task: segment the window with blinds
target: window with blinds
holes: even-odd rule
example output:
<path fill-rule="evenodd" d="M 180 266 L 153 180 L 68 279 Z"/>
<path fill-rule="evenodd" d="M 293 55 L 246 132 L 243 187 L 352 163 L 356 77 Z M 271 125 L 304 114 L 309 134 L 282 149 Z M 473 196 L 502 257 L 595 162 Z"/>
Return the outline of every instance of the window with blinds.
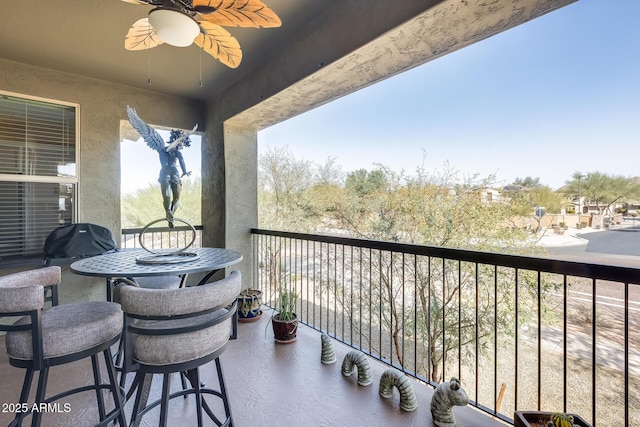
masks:
<path fill-rule="evenodd" d="M 33 99 L 0 92 L 0 263 L 8 258 L 42 255 L 45 238 L 54 228 L 74 222 L 77 179 L 76 166 L 77 106 Z"/>

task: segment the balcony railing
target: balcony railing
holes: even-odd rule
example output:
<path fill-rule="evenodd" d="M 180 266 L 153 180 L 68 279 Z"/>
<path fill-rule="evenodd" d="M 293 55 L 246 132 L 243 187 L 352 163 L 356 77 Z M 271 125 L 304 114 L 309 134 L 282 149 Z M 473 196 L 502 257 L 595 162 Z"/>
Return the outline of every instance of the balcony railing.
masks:
<path fill-rule="evenodd" d="M 327 236 L 252 229 L 256 273 L 253 286 L 263 291 L 263 302 L 272 307 L 276 306 L 278 295 L 284 288 L 298 293 L 297 313 L 301 322 L 355 348 L 432 386 L 451 377 L 458 377 L 476 407 L 511 424 L 514 410 L 538 410 L 577 413 L 597 426 L 640 425 L 640 270 L 630 267 L 481 252 Z"/>
<path fill-rule="evenodd" d="M 151 250 L 184 247 L 192 240 L 192 229 L 187 226 L 177 226 L 173 228 L 165 227 L 159 227 L 149 228 L 143 235 L 143 243 L 145 247 Z M 141 227 L 135 228 L 122 229 L 121 244 L 120 248 L 138 248 L 142 247 L 140 243 L 140 235 L 145 229 Z M 196 231 L 195 236 L 195 240 L 192 247 L 202 247 L 202 235 L 203 225 L 194 226 Z"/>

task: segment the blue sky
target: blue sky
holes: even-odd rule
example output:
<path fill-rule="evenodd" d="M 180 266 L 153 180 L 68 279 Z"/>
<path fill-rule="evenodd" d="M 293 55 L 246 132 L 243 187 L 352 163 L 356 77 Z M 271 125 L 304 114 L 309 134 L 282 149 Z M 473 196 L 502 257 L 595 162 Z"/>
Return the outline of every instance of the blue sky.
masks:
<path fill-rule="evenodd" d="M 519 177 L 539 177 L 542 183 L 555 189 L 563 185 L 576 170 L 583 173 L 596 171 L 625 176 L 640 175 L 638 156 L 640 137 L 640 26 L 636 23 L 640 13 L 640 0 L 581 0 L 576 3 L 461 50 L 440 58 L 259 132 L 259 150 L 287 146 L 296 157 L 320 163 L 334 157 L 345 173 L 360 168 L 372 170 L 377 162 L 399 171 L 413 172 L 424 163 L 425 169 L 442 171 L 446 161 L 463 176 L 496 174 L 499 183 L 506 184 Z"/>

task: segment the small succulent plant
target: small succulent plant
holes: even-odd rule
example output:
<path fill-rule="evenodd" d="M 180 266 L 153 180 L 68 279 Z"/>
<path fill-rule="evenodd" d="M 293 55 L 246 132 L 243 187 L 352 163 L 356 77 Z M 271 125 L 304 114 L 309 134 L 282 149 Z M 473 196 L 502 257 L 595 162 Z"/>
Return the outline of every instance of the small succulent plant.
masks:
<path fill-rule="evenodd" d="M 574 427 L 574 420 L 573 416 L 562 413 L 555 413 L 552 417 L 551 421 L 548 422 L 547 427 Z"/>

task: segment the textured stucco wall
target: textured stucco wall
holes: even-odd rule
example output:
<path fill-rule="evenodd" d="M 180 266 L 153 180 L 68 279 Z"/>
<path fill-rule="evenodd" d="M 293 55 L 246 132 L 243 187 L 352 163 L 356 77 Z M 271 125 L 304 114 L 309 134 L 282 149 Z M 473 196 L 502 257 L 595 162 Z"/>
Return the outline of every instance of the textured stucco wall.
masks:
<path fill-rule="evenodd" d="M 225 109 L 231 122 L 256 129 L 262 129 L 415 67 L 517 26 L 578 0 L 448 0 L 436 4 L 377 37 L 355 50 L 346 53 L 330 63 L 326 63 L 302 79 L 282 82 L 273 79 L 270 75 L 282 75 L 283 71 L 271 70 L 265 75 L 256 76 L 250 81 L 241 81 L 225 94 Z M 248 96 L 238 97 L 238 93 L 251 92 L 260 81 L 274 93 L 267 99 L 261 100 L 251 107 L 245 108 Z M 328 25 L 327 32 L 334 35 L 351 31 L 349 19 L 344 30 Z M 295 66 L 275 57 L 273 64 L 285 64 L 283 68 Z M 229 105 L 229 100 L 242 99 L 237 105 Z M 279 85 L 282 89 L 275 93 Z M 355 15 L 351 19 L 359 19 Z"/>
<path fill-rule="evenodd" d="M 238 251 L 243 254 L 244 262 L 236 268 L 243 273 L 243 285 L 246 289 L 252 281 L 253 265 L 251 246 L 251 241 L 247 236 L 247 224 L 255 224 L 257 216 L 256 187 L 258 170 L 257 157 L 257 135 L 254 129 L 234 126 L 226 123 L 224 131 L 225 178 L 226 186 L 226 196 L 225 213 L 228 220 L 226 224 L 226 238 L 225 245 Z"/>
<path fill-rule="evenodd" d="M 120 120 L 126 120 L 125 105 L 134 106 L 141 116 L 149 123 L 190 129 L 196 121 L 200 124 L 200 129 L 204 128 L 204 106 L 199 103 L 79 76 L 8 61 L 0 59 L 0 90 L 79 104 L 80 116 L 78 204 L 79 212 L 78 222 L 88 222 L 100 224 L 111 229 L 117 238 L 120 234 Z M 65 301 L 75 293 L 81 299 L 104 299 L 103 279 L 99 281 L 102 286 L 79 287 L 72 289 L 65 285 L 61 290 L 61 300 Z M 65 274 L 65 282 L 96 282 L 92 279 L 81 279 Z M 149 157 L 156 161 L 157 154 L 149 150 Z"/>

